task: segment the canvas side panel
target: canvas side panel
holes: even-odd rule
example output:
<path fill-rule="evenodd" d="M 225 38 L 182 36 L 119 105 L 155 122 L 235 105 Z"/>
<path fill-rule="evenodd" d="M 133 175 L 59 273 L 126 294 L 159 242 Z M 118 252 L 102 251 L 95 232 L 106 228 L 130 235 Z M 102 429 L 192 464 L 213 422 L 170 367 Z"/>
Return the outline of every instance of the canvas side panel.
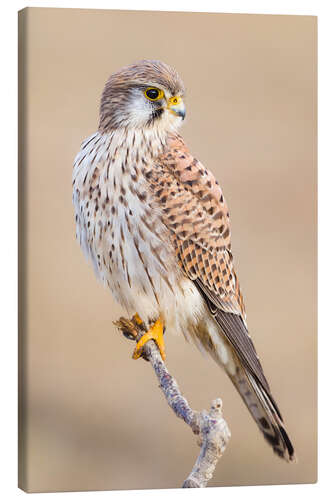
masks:
<path fill-rule="evenodd" d="M 28 9 L 23 9 L 18 14 L 18 219 L 18 337 L 18 486 L 23 490 L 27 491 L 27 463 L 26 459 L 27 439 L 27 414 L 26 409 L 27 405 L 26 396 L 26 350 L 27 346 L 26 325 L 26 247 L 27 215 L 26 207 L 27 195 L 26 191 L 27 187 L 26 156 L 27 151 L 26 138 L 27 108 L 26 96 L 27 52 L 27 35 Z"/>

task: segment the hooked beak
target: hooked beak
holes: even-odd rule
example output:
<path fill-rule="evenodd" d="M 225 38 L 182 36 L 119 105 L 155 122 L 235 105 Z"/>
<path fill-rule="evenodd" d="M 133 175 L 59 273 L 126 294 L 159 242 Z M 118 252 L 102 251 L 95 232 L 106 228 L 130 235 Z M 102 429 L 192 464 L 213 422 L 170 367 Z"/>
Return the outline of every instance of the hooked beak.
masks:
<path fill-rule="evenodd" d="M 174 114 L 175 115 L 181 117 L 183 121 L 184 120 L 186 113 L 184 102 L 180 96 L 173 96 L 168 99 L 168 103 L 167 107 L 168 111 Z"/>

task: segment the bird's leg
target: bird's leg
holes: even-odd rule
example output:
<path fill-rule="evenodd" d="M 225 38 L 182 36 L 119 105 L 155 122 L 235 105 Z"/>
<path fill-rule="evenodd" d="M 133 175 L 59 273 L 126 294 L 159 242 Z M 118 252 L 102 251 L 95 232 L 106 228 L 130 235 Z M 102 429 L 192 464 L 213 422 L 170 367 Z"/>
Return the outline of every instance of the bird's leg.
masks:
<path fill-rule="evenodd" d="M 143 325 L 143 321 L 142 320 L 138 314 L 139 313 L 135 313 L 135 314 L 132 319 L 135 323 L 139 326 Z"/>
<path fill-rule="evenodd" d="M 159 349 L 162 359 L 166 360 L 165 352 L 165 348 L 163 335 L 164 331 L 164 323 L 160 317 L 148 330 L 145 324 L 137 313 L 130 320 L 122 317 L 117 321 L 114 322 L 115 326 L 121 331 L 125 337 L 131 340 L 137 340 L 137 344 L 135 351 L 134 349 L 133 358 L 136 359 L 142 357 L 147 360 L 143 348 L 147 341 L 154 340 Z M 140 334 L 139 340 L 136 339 Z"/>
<path fill-rule="evenodd" d="M 144 345 L 150 340 L 154 340 L 158 347 L 162 358 L 164 361 L 166 358 L 165 351 L 165 347 L 163 334 L 164 330 L 164 325 L 162 319 L 158 318 L 157 320 L 149 329 L 140 339 L 137 343 L 136 347 L 133 353 L 133 359 L 137 359 L 141 357 Z M 140 325 L 143 323 L 141 319 L 138 314 L 135 314 L 134 319 L 137 324 Z"/>

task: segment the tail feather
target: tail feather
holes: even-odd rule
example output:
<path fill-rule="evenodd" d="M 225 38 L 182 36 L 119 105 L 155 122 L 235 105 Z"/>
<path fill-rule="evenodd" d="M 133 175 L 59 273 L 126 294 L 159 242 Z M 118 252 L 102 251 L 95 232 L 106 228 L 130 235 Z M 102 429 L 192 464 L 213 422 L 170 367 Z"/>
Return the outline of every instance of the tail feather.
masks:
<path fill-rule="evenodd" d="M 291 463 L 296 460 L 294 449 L 286 430 L 279 410 L 271 394 L 244 368 L 238 365 L 236 369 L 236 373 L 232 375 L 229 372 L 228 374 L 241 396 L 267 442 L 272 446 L 274 452 L 280 457 Z"/>
<path fill-rule="evenodd" d="M 228 303 L 215 294 L 211 290 L 199 277 L 194 282 L 206 303 L 219 328 L 218 332 L 210 330 L 208 336 L 201 335 L 200 340 L 218 364 L 225 369 L 241 396 L 266 440 L 270 444 L 277 455 L 289 462 L 296 460 L 293 446 L 286 431 L 281 414 L 270 392 L 270 388 L 247 328 L 242 312 L 231 312 Z M 225 363 L 223 353 L 228 352 L 229 361 Z"/>

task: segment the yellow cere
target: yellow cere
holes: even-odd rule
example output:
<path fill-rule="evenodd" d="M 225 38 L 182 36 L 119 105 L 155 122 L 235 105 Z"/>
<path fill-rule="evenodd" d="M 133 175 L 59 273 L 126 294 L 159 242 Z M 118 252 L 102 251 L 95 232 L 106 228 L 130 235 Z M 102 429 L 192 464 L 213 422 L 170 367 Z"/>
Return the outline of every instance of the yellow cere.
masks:
<path fill-rule="evenodd" d="M 163 90 L 153 87 L 149 87 L 145 89 L 144 94 L 146 98 L 152 101 L 156 101 L 161 99 L 164 97 L 164 93 Z"/>
<path fill-rule="evenodd" d="M 182 98 L 179 96 L 174 96 L 169 99 L 169 105 L 174 106 L 175 106 L 181 103 L 182 102 Z"/>

